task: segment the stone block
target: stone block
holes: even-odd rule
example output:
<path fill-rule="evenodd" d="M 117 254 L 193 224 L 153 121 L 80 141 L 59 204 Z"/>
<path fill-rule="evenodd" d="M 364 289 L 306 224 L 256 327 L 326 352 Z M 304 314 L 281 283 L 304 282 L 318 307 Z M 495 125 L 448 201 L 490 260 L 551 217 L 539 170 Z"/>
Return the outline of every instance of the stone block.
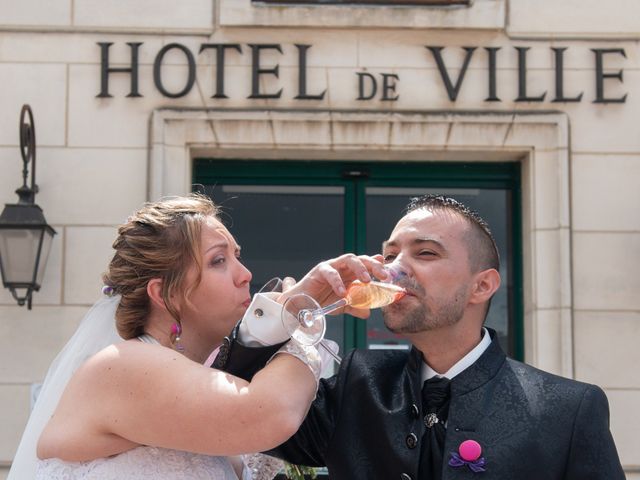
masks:
<path fill-rule="evenodd" d="M 576 311 L 575 316 L 574 328 L 576 368 L 576 377 L 583 381 L 600 385 L 604 388 L 615 389 L 640 389 L 640 375 L 629 375 L 629 371 L 619 366 L 624 365 L 635 365 L 640 364 L 640 352 L 637 347 L 637 341 L 640 336 L 640 312 L 630 312 L 600 311 L 596 312 Z M 603 349 L 607 351 L 606 355 L 602 354 Z"/>
<path fill-rule="evenodd" d="M 635 0 L 617 0 L 612 4 L 605 4 L 597 0 L 566 0 L 560 3 L 550 0 L 538 0 L 534 2 L 526 0 L 510 0 L 509 9 L 509 21 L 508 32 L 512 35 L 533 35 L 552 38 L 562 36 L 574 37 L 581 36 L 592 38 L 600 36 L 605 37 L 638 37 L 639 33 L 637 19 L 640 15 L 640 4 Z"/>
<path fill-rule="evenodd" d="M 391 126 L 389 122 L 381 121 L 364 121 L 346 122 L 334 122 L 333 127 L 333 144 L 337 146 L 350 147 L 360 147 L 371 146 L 375 147 L 388 146 Z"/>
<path fill-rule="evenodd" d="M 562 374 L 562 333 L 561 312 L 558 308 L 551 310 L 537 310 L 534 315 L 535 328 L 536 334 L 535 347 L 535 351 L 532 356 L 533 362 L 536 367 L 549 372 L 560 375 Z"/>
<path fill-rule="evenodd" d="M 71 25 L 71 0 L 22 0 L 18 2 L 11 0 L 0 0 L 0 26 L 5 27 L 32 27 L 67 26 Z"/>
<path fill-rule="evenodd" d="M 203 30 L 212 29 L 214 3 L 209 0 L 192 0 L 182 3 L 178 3 L 167 0 L 112 0 L 106 3 L 99 0 L 74 0 L 73 19 L 74 25 L 84 27 L 97 27 L 141 30 L 146 29 L 154 30 L 159 29 L 166 30 Z"/>
<path fill-rule="evenodd" d="M 570 196 L 569 169 L 566 151 L 542 151 L 534 150 L 531 152 L 532 158 L 532 167 L 534 171 L 533 193 L 535 214 L 535 229 L 555 229 L 569 226 L 569 206 Z"/>
<path fill-rule="evenodd" d="M 275 142 L 277 145 L 288 146 L 303 145 L 308 148 L 307 141 L 311 139 L 317 146 L 327 146 L 331 145 L 331 128 L 330 123 L 319 119 L 307 120 L 296 119 L 295 116 L 285 119 L 283 115 L 277 115 L 277 118 L 272 118 L 272 123 Z"/>
<path fill-rule="evenodd" d="M 126 43 L 139 42 L 143 43 L 138 50 L 138 58 L 141 65 L 152 65 L 155 57 L 164 44 L 173 41 L 181 43 L 186 43 L 194 37 L 162 37 L 147 35 L 137 35 L 133 38 L 129 35 L 121 35 L 93 33 L 77 33 L 56 31 L 40 32 L 36 35 L 32 32 L 23 32 L 18 31 L 0 33 L 0 57 L 4 62 L 19 63 L 25 63 L 98 64 L 95 68 L 99 70 L 99 64 L 101 60 L 101 49 L 98 43 L 112 43 L 109 49 L 109 57 L 110 65 L 119 67 L 128 66 L 131 62 L 131 49 Z M 168 54 L 165 60 L 168 64 L 172 60 Z M 195 56 L 197 49 L 193 50 Z"/>
<path fill-rule="evenodd" d="M 23 182 L 22 172 L 23 164 L 19 146 L 17 145 L 0 147 L 0 171 L 3 173 L 0 176 L 0 205 L 4 208 L 4 203 L 17 203 L 18 197 L 15 191 Z M 18 134 L 18 116 L 15 117 L 16 142 L 19 139 Z"/>
<path fill-rule="evenodd" d="M 640 153 L 631 155 L 583 154 L 573 153 L 572 158 L 572 182 L 573 228 L 577 231 L 583 230 L 594 231 L 640 231 L 640 216 L 637 209 L 640 204 L 640 189 L 638 185 L 640 181 Z"/>
<path fill-rule="evenodd" d="M 8 385 L 4 384 L 0 386 L 0 423 L 3 427 L 0 436 L 0 462 L 5 463 L 11 462 L 13 458 L 29 416 L 30 410 L 30 389 L 29 385 Z"/>
<path fill-rule="evenodd" d="M 482 147 L 496 148 L 502 144 L 509 128 L 509 124 L 505 123 L 477 122 L 468 122 L 462 120 L 459 122 L 453 122 L 446 146 L 451 147 L 462 146 L 467 148 Z"/>
<path fill-rule="evenodd" d="M 557 229 L 555 230 L 539 230 L 534 232 L 535 249 L 533 261 L 535 265 L 534 280 L 534 295 L 533 302 L 537 308 L 546 309 L 556 309 L 571 306 L 571 283 L 569 263 L 569 229 Z"/>
<path fill-rule="evenodd" d="M 64 303 L 72 305 L 91 305 L 99 298 L 102 286 L 101 274 L 106 270 L 113 253 L 111 246 L 117 235 L 117 230 L 115 226 L 111 227 L 104 226 L 94 227 L 67 227 L 66 231 L 64 287 L 63 293 Z"/>
<path fill-rule="evenodd" d="M 0 316 L 5 334 L 0 339 L 0 374 L 3 384 L 28 384 L 42 382 L 51 362 L 73 334 L 79 322 L 88 309 L 87 306 L 81 307 L 41 306 L 35 305 L 31 311 L 15 306 L 0 306 Z M 99 299 L 97 294 L 93 300 Z"/>
<path fill-rule="evenodd" d="M 273 145 L 274 141 L 273 131 L 269 122 L 248 120 L 214 120 L 213 123 L 216 137 L 220 145 L 236 146 L 251 145 Z"/>
<path fill-rule="evenodd" d="M 192 173 L 188 150 L 184 147 L 166 147 L 164 150 L 163 190 L 162 191 L 162 196 L 173 195 L 184 195 L 191 191 Z"/>
<path fill-rule="evenodd" d="M 39 64 L 1 63 L 0 68 L 0 85 L 4 85 L 0 92 L 0 105 L 4 106 L 0 120 L 0 145 L 19 146 L 19 122 L 22 104 L 30 104 L 33 113 L 36 130 L 37 147 L 65 145 L 66 81 L 67 77 L 65 64 Z M 15 153 L 16 161 L 21 162 L 20 151 L 16 148 Z"/>
<path fill-rule="evenodd" d="M 541 121 L 539 117 L 537 121 L 526 121 L 526 116 L 518 115 L 508 132 L 504 144 L 507 147 L 516 147 L 520 148 L 535 147 L 536 152 L 543 151 L 553 151 L 559 148 L 567 148 L 566 142 L 568 138 L 560 134 L 562 128 L 560 125 Z"/>
<path fill-rule="evenodd" d="M 215 145 L 217 142 L 210 122 L 199 120 L 188 121 L 182 120 L 168 120 L 165 131 L 164 144 L 168 146 L 182 147 L 186 144 L 194 144 Z"/>
<path fill-rule="evenodd" d="M 640 277 L 637 271 L 637 260 L 640 256 L 640 233 L 574 232 L 573 237 L 573 260 L 574 296 L 575 308 L 583 310 L 603 310 L 607 311 L 626 310 L 640 310 Z"/>
<path fill-rule="evenodd" d="M 572 316 L 571 310 L 567 308 L 562 309 L 546 310 L 538 310 L 535 314 L 537 324 L 536 329 L 538 337 L 535 342 L 537 349 L 537 357 L 536 366 L 546 371 L 569 378 L 573 376 L 573 367 Z"/>
<path fill-rule="evenodd" d="M 122 149 L 118 148 L 80 149 L 43 149 L 39 151 L 38 175 L 40 191 L 37 199 L 44 211 L 48 222 L 53 224 L 92 225 L 113 225 L 121 223 L 146 200 L 147 162 L 147 153 L 141 149 Z"/>
<path fill-rule="evenodd" d="M 438 122 L 404 121 L 392 122 L 392 128 L 390 142 L 393 146 L 410 147 L 425 147 L 442 146 L 446 145 L 449 133 L 452 127 L 450 123 L 444 121 L 440 123 Z"/>
<path fill-rule="evenodd" d="M 637 407 L 640 403 L 640 390 L 606 390 L 610 406 L 611 429 L 618 451 L 623 466 L 637 467 L 640 463 L 640 452 L 637 446 L 637 439 L 640 434 L 640 415 L 636 414 Z M 627 475 L 627 480 L 632 480 L 632 476 Z"/>

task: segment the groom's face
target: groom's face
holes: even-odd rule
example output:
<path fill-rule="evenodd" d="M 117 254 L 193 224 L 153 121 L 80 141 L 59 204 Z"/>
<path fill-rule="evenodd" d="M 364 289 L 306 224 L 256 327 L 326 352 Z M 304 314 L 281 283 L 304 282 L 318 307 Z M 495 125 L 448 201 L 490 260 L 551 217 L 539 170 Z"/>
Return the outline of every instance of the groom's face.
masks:
<path fill-rule="evenodd" d="M 408 275 L 401 284 L 408 292 L 404 299 L 382 309 L 386 327 L 394 332 L 408 334 L 441 328 L 455 324 L 461 320 L 468 304 L 470 288 L 473 276 L 469 264 L 468 245 L 465 239 L 470 227 L 465 219 L 457 213 L 444 210 L 431 211 L 425 208 L 420 208 L 409 213 L 399 221 L 388 240 L 383 244 L 383 255 L 386 263 L 397 262 Z"/>

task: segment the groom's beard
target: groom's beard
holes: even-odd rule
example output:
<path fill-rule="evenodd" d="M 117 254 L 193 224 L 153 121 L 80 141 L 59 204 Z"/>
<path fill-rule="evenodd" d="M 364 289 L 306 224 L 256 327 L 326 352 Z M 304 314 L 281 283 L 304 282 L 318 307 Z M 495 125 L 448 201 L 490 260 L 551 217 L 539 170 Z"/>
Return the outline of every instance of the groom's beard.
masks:
<path fill-rule="evenodd" d="M 396 334 L 409 334 L 418 333 L 456 324 L 463 317 L 466 294 L 466 286 L 461 286 L 452 296 L 440 301 L 443 305 L 432 307 L 428 302 L 426 290 L 416 280 L 408 279 L 398 284 L 406 289 L 408 293 L 418 301 L 401 301 L 382 308 L 382 313 L 386 328 Z"/>

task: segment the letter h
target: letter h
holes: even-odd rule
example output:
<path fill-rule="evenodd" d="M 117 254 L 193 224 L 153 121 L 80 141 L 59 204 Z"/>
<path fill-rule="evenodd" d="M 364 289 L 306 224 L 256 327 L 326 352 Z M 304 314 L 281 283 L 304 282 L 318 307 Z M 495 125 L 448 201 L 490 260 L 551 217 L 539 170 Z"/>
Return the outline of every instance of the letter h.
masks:
<path fill-rule="evenodd" d="M 127 42 L 131 49 L 131 67 L 109 67 L 109 49 L 113 42 L 97 42 L 101 49 L 101 88 L 100 93 L 96 96 L 99 98 L 108 98 L 113 96 L 109 94 L 109 74 L 114 73 L 130 73 L 131 77 L 131 90 L 127 97 L 142 97 L 138 90 L 138 50 L 142 42 L 135 43 L 131 42 Z"/>

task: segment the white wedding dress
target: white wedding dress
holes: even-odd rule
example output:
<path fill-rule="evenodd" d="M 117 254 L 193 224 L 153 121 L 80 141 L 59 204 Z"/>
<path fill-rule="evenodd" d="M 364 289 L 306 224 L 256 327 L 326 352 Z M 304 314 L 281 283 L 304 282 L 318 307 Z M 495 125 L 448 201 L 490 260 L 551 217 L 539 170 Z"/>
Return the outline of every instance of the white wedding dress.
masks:
<path fill-rule="evenodd" d="M 182 451 L 165 449 L 154 447 L 141 446 L 111 457 L 84 462 L 67 462 L 54 458 L 39 461 L 36 473 L 36 480 L 120 480 L 124 479 L 201 480 L 239 480 L 228 458 L 196 454 Z"/>
<path fill-rule="evenodd" d="M 235 480 L 239 479 L 227 457 L 212 456 L 154 447 L 141 446 L 117 455 L 85 462 L 67 462 L 54 458 L 38 461 L 35 480 L 114 480 L 133 479 L 166 480 Z M 281 460 L 257 454 L 242 456 L 244 460 L 242 480 L 270 480 L 276 475 L 282 466 Z"/>
<path fill-rule="evenodd" d="M 32 477 L 35 469 L 35 480 L 124 480 L 131 479 L 176 480 L 271 480 L 284 467 L 281 460 L 261 454 L 249 454 L 239 457 L 243 472 L 239 478 L 228 457 L 207 455 L 149 446 L 140 446 L 114 456 L 82 462 L 68 462 L 57 458 L 39 459 L 35 456 L 36 443 L 42 429 L 50 417 L 66 383 L 78 366 L 97 351 L 105 346 L 122 340 L 116 335 L 113 318 L 118 301 L 109 299 L 98 302 L 81 323 L 80 327 L 65 349 L 74 352 L 69 355 L 60 354 L 47 376 L 50 383 L 55 383 L 55 388 L 45 382 L 48 399 L 39 398 L 39 411 L 30 419 L 31 425 L 20 446 L 20 462 L 14 462 L 10 474 L 10 479 L 23 480 Z M 147 334 L 137 338 L 142 342 L 156 344 L 156 340 Z"/>

